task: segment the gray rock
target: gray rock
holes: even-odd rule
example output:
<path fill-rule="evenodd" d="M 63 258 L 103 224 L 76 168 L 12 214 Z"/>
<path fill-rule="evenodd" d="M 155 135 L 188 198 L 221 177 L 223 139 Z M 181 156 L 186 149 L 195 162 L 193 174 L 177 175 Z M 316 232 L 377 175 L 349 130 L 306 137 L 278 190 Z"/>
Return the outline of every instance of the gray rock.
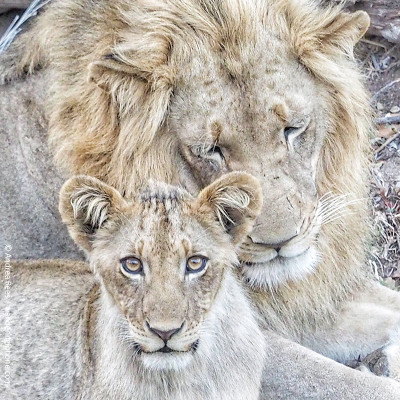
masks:
<path fill-rule="evenodd" d="M 394 106 L 390 109 L 390 113 L 395 114 L 395 113 L 399 113 L 400 111 L 400 107 L 398 106 Z"/>

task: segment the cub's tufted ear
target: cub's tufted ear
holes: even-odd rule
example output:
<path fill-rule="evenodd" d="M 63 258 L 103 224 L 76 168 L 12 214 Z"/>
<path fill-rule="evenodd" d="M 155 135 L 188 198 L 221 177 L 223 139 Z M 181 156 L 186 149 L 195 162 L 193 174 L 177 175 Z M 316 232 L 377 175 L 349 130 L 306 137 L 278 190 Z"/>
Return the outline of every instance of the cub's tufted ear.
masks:
<path fill-rule="evenodd" d="M 232 172 L 221 177 L 205 188 L 199 194 L 197 200 L 199 206 L 200 212 L 209 212 L 209 207 L 213 210 L 216 217 L 224 228 L 232 237 L 235 244 L 239 244 L 251 230 L 256 217 L 259 215 L 262 205 L 262 191 L 259 181 L 251 175 L 243 172 Z"/>
<path fill-rule="evenodd" d="M 85 250 L 90 252 L 92 248 L 92 241 L 97 231 L 102 228 L 105 222 L 109 220 L 112 216 L 123 212 L 123 208 L 127 204 L 118 191 L 97 179 L 89 176 L 81 175 L 73 177 L 66 182 L 61 189 L 60 194 L 59 209 L 63 222 L 67 225 L 69 232 L 75 243 Z"/>

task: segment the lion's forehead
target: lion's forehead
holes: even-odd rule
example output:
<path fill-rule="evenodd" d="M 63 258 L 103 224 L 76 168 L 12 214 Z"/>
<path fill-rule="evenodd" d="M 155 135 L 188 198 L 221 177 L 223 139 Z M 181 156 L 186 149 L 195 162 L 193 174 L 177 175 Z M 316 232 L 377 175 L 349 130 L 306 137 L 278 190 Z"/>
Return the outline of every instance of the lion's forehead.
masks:
<path fill-rule="evenodd" d="M 245 63 L 241 70 L 234 72 L 236 62 L 227 60 L 218 55 L 203 57 L 194 55 L 191 63 L 186 66 L 188 70 L 185 77 L 179 80 L 170 109 L 169 119 L 172 129 L 185 131 L 185 137 L 196 139 L 201 143 L 207 140 L 206 134 L 212 130 L 212 126 L 216 121 L 221 125 L 222 139 L 229 140 L 233 139 L 258 144 L 265 144 L 265 140 L 270 140 L 270 133 L 307 115 L 320 116 L 319 110 L 325 105 L 324 92 L 318 83 L 300 63 L 284 50 L 264 52 L 265 54 Z M 284 118 L 275 111 L 278 109 L 285 110 Z"/>
<path fill-rule="evenodd" d="M 181 55 L 178 51 L 175 63 L 180 67 L 173 70 L 178 75 L 176 80 L 178 87 L 182 84 L 196 87 L 195 93 L 206 89 L 210 92 L 215 90 L 210 84 L 217 81 L 220 86 L 222 77 L 224 85 L 220 89 L 226 90 L 229 86 L 247 90 L 254 88 L 255 90 L 252 97 L 265 93 L 269 95 L 279 92 L 292 92 L 300 88 L 305 90 L 316 81 L 302 64 L 287 41 L 282 40 L 279 36 L 260 28 L 256 38 L 249 38 L 243 34 L 239 43 L 224 44 L 223 50 L 210 43 L 203 43 L 203 49 L 196 48 L 190 49 L 190 43 L 187 44 L 189 57 L 183 64 Z M 261 82 L 263 86 L 259 86 Z"/>

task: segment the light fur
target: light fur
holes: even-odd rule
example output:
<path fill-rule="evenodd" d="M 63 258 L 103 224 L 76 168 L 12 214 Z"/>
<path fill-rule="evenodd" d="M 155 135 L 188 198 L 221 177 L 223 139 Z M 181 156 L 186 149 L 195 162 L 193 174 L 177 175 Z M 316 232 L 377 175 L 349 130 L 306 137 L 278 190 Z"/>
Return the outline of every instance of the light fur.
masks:
<path fill-rule="evenodd" d="M 93 178 L 82 176 L 71 178 L 61 189 L 60 211 L 74 239 L 88 254 L 90 265 L 79 262 L 56 260 L 12 263 L 11 275 L 13 280 L 12 290 L 1 292 L 3 309 L 14 311 L 0 313 L 2 332 L 18 340 L 11 340 L 12 364 L 7 366 L 9 383 L 0 385 L 1 398 L 80 399 L 135 399 L 139 400 L 168 399 L 172 400 L 201 399 L 258 399 L 264 362 L 265 341 L 245 292 L 233 268 L 237 260 L 233 241 L 240 242 L 238 235 L 245 236 L 261 207 L 260 189 L 256 180 L 245 173 L 233 173 L 209 186 L 196 198 L 177 188 L 154 183 L 145 193 L 128 203 L 112 188 Z M 226 205 L 224 212 L 238 208 L 242 216 L 230 216 L 235 225 L 245 224 L 249 228 L 239 233 L 227 232 L 216 216 L 220 211 L 213 203 L 220 195 Z M 206 268 L 189 279 L 185 269 L 186 260 L 194 254 L 208 256 Z M 120 259 L 132 254 L 142 259 L 144 273 L 133 275 L 122 271 Z M 166 331 L 177 326 L 177 332 L 165 339 L 155 333 L 155 329 Z M 220 192 L 224 185 L 228 192 L 236 192 L 229 201 Z M 240 199 L 251 195 L 253 199 L 244 206 Z M 5 358 L 1 357 L 2 370 L 6 367 Z"/>
<path fill-rule="evenodd" d="M 55 0 L 35 22 L 27 33 L 19 37 L 3 60 L 2 73 L 4 82 L 41 66 L 51 69 L 54 77 L 48 101 L 49 139 L 58 162 L 68 173 L 88 173 L 103 179 L 129 198 L 138 186 L 150 177 L 181 184 L 194 193 L 227 170 L 246 170 L 261 180 L 265 207 L 240 251 L 243 275 L 252 286 L 252 297 L 267 328 L 300 342 L 317 330 L 326 331 L 329 339 L 329 328 L 347 318 L 342 311 L 354 296 L 367 291 L 371 277 L 365 267 L 367 224 L 368 153 L 371 122 L 367 95 L 353 57 L 353 47 L 368 27 L 368 16 L 364 13 L 346 14 L 338 7 L 321 8 L 317 3 L 309 0 L 227 1 L 139 1 L 92 2 L 81 0 Z M 350 352 L 364 356 L 374 350 L 369 333 L 365 332 Z M 339 215 L 334 207 L 320 213 L 322 199 L 330 194 L 338 203 L 345 194 L 348 198 Z M 285 141 L 284 130 L 295 127 L 295 136 Z M 385 330 L 378 341 L 383 346 L 389 333 Z M 216 145 L 225 153 L 222 159 L 215 150 Z M 351 330 L 343 340 L 355 338 Z M 350 353 L 344 350 L 339 359 Z M 362 317 L 356 323 L 364 324 Z"/>

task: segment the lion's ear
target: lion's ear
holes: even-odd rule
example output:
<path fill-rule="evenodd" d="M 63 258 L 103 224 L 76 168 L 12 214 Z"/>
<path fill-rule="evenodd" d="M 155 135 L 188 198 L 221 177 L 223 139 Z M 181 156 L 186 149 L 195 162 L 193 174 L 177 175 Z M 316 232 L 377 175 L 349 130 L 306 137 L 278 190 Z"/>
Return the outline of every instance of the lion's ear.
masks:
<path fill-rule="evenodd" d="M 102 57 L 102 59 L 93 62 L 89 64 L 89 73 L 88 77 L 89 81 L 93 82 L 101 88 L 107 91 L 111 91 L 115 79 L 120 82 L 121 78 L 140 77 L 140 71 L 133 65 L 113 54 L 107 54 Z"/>
<path fill-rule="evenodd" d="M 344 12 L 340 13 L 321 30 L 321 37 L 322 41 L 329 45 L 332 45 L 340 47 L 343 43 L 347 43 L 353 46 L 361 39 L 368 29 L 370 24 L 370 19 L 367 13 L 363 11 L 357 11 L 353 13 L 346 13 Z"/>
<path fill-rule="evenodd" d="M 83 175 L 73 177 L 66 182 L 61 189 L 60 194 L 59 209 L 63 222 L 67 225 L 69 232 L 75 243 L 85 250 L 90 252 L 92 248 L 92 242 L 97 232 L 113 215 L 121 213 L 126 203 L 118 191 L 106 184 L 95 178 Z"/>
<path fill-rule="evenodd" d="M 166 55 L 154 45 L 149 52 L 144 54 L 138 50 L 114 48 L 112 54 L 105 55 L 99 60 L 93 62 L 89 65 L 88 78 L 91 82 L 102 89 L 95 98 L 103 106 L 102 115 L 97 115 L 96 110 L 92 111 L 96 126 L 103 120 L 108 119 L 102 124 L 110 124 L 108 120 L 110 115 L 118 117 L 120 133 L 118 139 L 120 144 L 134 141 L 137 148 L 144 148 L 150 144 L 164 122 L 173 89 L 173 75 L 166 62 Z M 111 109 L 104 115 L 104 105 Z"/>
<path fill-rule="evenodd" d="M 260 184 L 258 180 L 249 174 L 242 172 L 232 172 L 221 177 L 205 188 L 200 192 L 197 199 L 201 213 L 203 207 L 210 208 L 214 211 L 215 215 L 225 230 L 232 236 L 234 243 L 239 244 L 243 239 L 251 230 L 256 217 L 259 215 L 262 205 L 262 193 Z"/>
<path fill-rule="evenodd" d="M 171 70 L 168 66 L 168 61 L 170 50 L 170 43 L 164 39 L 158 39 L 152 38 L 152 41 L 143 46 L 138 45 L 137 48 L 132 48 L 123 43 L 113 48 L 110 53 L 103 55 L 100 59 L 89 64 L 88 68 L 89 70 L 88 79 L 107 91 L 112 91 L 118 86 L 126 80 L 133 80 L 137 83 L 146 84 L 153 90 L 159 89 L 164 90 L 171 88 L 174 78 Z"/>
<path fill-rule="evenodd" d="M 360 40 L 367 30 L 370 23 L 370 19 L 367 13 L 363 11 L 359 11 L 352 13 L 344 12 L 340 6 L 330 7 L 323 9 L 311 3 L 307 8 L 303 3 L 292 0 L 286 3 L 285 8 L 288 19 L 290 35 L 296 51 L 301 59 L 314 58 L 321 53 L 327 55 L 343 52 L 346 54 L 352 54 L 354 45 Z"/>

